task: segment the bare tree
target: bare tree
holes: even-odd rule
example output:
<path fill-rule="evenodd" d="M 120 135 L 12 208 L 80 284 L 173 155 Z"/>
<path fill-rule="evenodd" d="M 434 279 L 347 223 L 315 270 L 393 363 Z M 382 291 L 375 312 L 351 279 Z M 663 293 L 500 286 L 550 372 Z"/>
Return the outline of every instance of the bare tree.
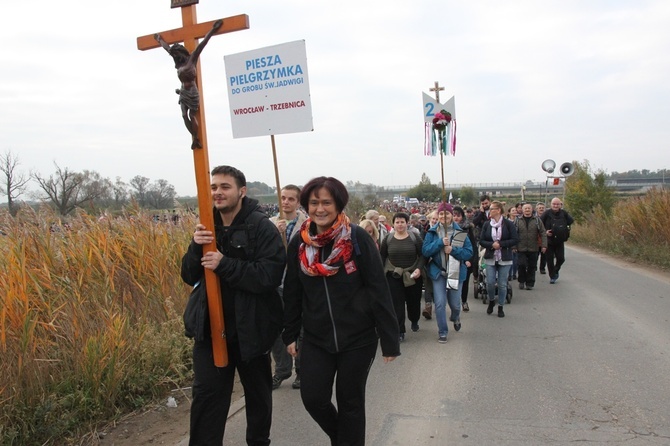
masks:
<path fill-rule="evenodd" d="M 159 179 L 150 186 L 147 193 L 147 197 L 150 205 L 156 209 L 166 209 L 174 207 L 174 200 L 176 196 L 176 192 L 174 188 L 167 180 Z"/>
<path fill-rule="evenodd" d="M 148 187 L 150 180 L 149 178 L 143 176 L 137 175 L 130 180 L 130 186 L 134 188 L 136 192 L 132 193 L 133 198 L 137 201 L 140 207 L 145 207 L 147 203 L 147 197 Z"/>
<path fill-rule="evenodd" d="M 18 156 L 7 150 L 4 154 L 0 155 L 0 170 L 4 177 L 0 186 L 0 194 L 7 196 L 8 202 L 8 207 L 11 215 L 15 215 L 17 210 L 15 202 L 25 191 L 30 178 L 22 173 L 17 172 L 17 168 L 20 163 Z"/>
<path fill-rule="evenodd" d="M 56 169 L 55 174 L 51 175 L 47 178 L 37 173 L 33 173 L 33 177 L 38 184 L 41 190 L 46 194 L 45 198 L 53 204 L 58 210 L 61 215 L 66 215 L 76 208 L 81 206 L 85 203 L 94 201 L 102 195 L 105 188 L 101 185 L 105 181 L 97 173 L 92 171 L 76 172 L 71 171 L 67 168 L 63 169 L 55 163 Z"/>
<path fill-rule="evenodd" d="M 122 178 L 117 176 L 114 184 L 112 187 L 112 192 L 114 203 L 114 208 L 119 209 L 127 203 L 129 193 L 127 184 L 120 179 Z"/>

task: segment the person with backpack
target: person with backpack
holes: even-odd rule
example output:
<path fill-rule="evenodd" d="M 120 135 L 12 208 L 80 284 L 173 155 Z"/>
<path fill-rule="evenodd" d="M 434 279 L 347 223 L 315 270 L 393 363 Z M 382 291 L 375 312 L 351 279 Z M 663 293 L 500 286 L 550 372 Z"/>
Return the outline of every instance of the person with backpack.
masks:
<path fill-rule="evenodd" d="M 519 289 L 533 290 L 535 284 L 535 280 L 537 268 L 538 248 L 544 253 L 547 247 L 547 237 L 544 225 L 539 217 L 533 215 L 533 209 L 531 203 L 525 203 L 522 207 L 522 214 L 514 221 L 519 237 L 519 243 L 516 248 L 518 261 L 518 275 Z"/>
<path fill-rule="evenodd" d="M 206 294 L 192 309 L 190 298 L 184 318 L 187 335 L 194 337 L 193 356 L 194 377 L 190 421 L 190 445 L 213 445 L 222 443 L 232 395 L 235 373 L 239 374 L 244 390 L 246 405 L 248 445 L 269 445 L 272 416 L 272 376 L 270 350 L 282 327 L 282 303 L 277 289 L 281 283 L 286 257 L 286 252 L 277 228 L 260 209 L 257 201 L 246 196 L 246 179 L 242 172 L 232 166 L 218 166 L 211 170 L 211 191 L 214 207 L 214 229 L 198 224 L 192 240 L 182 260 L 181 278 L 195 289 L 205 290 L 204 269 L 212 270 L 219 279 L 224 310 L 225 334 L 228 353 L 228 366 L 219 368 L 214 364 Z M 216 241 L 216 250 L 203 254 L 203 246 Z"/>
<path fill-rule="evenodd" d="M 345 186 L 335 178 L 322 176 L 314 178 L 304 185 L 300 197 L 300 202 L 309 217 L 299 229 L 299 233 L 288 245 L 286 276 L 284 282 L 284 325 L 283 340 L 290 354 L 294 357 L 298 355 L 296 342 L 302 326 L 303 334 L 301 349 L 301 398 L 306 410 L 328 436 L 332 444 L 363 445 L 365 441 L 365 403 L 366 381 L 379 344 L 385 364 L 400 356 L 399 327 L 378 249 L 366 231 L 351 222 L 344 212 L 349 196 Z M 336 387 L 336 405 L 332 403 L 333 383 Z"/>
<path fill-rule="evenodd" d="M 393 230 L 383 241 L 380 251 L 382 262 L 393 301 L 400 331 L 399 336 L 400 342 L 404 341 L 406 332 L 405 321 L 406 317 L 405 308 L 407 306 L 407 316 L 411 324 L 411 329 L 414 333 L 419 330 L 418 322 L 421 316 L 421 304 L 422 284 L 421 271 L 425 263 L 425 259 L 422 254 L 422 248 L 423 240 L 420 235 L 408 228 L 408 221 L 410 217 L 405 213 L 399 212 L 394 215 L 392 220 Z"/>
<path fill-rule="evenodd" d="M 565 242 L 569 239 L 570 233 L 570 226 L 574 223 L 574 219 L 562 208 L 563 204 L 559 197 L 554 197 L 551 202 L 551 208 L 545 211 L 541 218 L 546 230 L 548 241 L 547 249 L 546 253 L 547 267 L 550 279 L 550 284 L 555 284 L 559 277 L 560 270 L 565 261 Z"/>

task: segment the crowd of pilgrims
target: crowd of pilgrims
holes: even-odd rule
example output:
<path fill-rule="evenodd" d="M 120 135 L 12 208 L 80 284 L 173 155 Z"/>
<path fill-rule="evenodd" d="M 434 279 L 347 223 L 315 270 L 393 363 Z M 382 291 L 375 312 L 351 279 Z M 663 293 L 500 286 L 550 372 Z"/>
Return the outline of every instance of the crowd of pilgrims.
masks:
<path fill-rule="evenodd" d="M 541 217 L 547 210 L 545 203 L 533 203 L 519 202 L 507 207 L 505 202 L 492 201 L 488 195 L 482 195 L 479 207 L 462 206 L 444 202 L 422 205 L 410 209 L 400 208 L 394 203 L 386 204 L 382 211 L 370 210 L 360 217 L 359 224 L 375 241 L 379 249 L 399 324 L 400 342 L 404 341 L 408 328 L 418 332 L 421 315 L 426 319 L 436 318 L 438 330 L 438 342 L 446 344 L 448 335 L 447 308 L 454 331 L 461 330 L 461 312 L 469 312 L 468 294 L 471 288 L 481 287 L 482 303 L 488 304 L 487 313 L 492 314 L 497 303 L 497 317 L 505 317 L 504 306 L 508 301 L 510 282 L 517 281 L 520 289 L 533 290 L 539 260 L 540 274 L 546 274 L 547 233 Z M 555 283 L 555 277 L 550 275 L 551 283 Z M 394 213 L 387 219 L 389 211 Z"/>

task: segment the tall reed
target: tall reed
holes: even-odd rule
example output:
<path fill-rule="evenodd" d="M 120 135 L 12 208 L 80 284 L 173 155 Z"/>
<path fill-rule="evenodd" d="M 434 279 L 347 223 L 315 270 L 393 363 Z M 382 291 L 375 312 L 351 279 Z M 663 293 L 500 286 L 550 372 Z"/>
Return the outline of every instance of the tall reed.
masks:
<path fill-rule="evenodd" d="M 65 224 L 50 210 L 23 210 L 15 219 L 5 214 L 0 223 L 7 236 L 0 236 L 0 432 L 2 445 L 37 444 L 61 444 L 85 431 L 95 422 L 137 407 L 165 391 L 170 382 L 182 380 L 189 372 L 189 342 L 183 335 L 181 315 L 189 289 L 180 279 L 180 259 L 188 244 L 196 221 L 187 217 L 178 224 L 153 222 L 149 216 L 135 209 L 132 216 L 103 220 L 81 213 Z"/>
<path fill-rule="evenodd" d="M 629 260 L 652 264 L 666 268 L 670 268 L 670 215 L 670 190 L 652 189 L 646 195 L 619 201 L 608 216 L 598 208 L 589 216 L 584 224 L 573 226 L 571 239 L 603 251 L 622 256 Z"/>

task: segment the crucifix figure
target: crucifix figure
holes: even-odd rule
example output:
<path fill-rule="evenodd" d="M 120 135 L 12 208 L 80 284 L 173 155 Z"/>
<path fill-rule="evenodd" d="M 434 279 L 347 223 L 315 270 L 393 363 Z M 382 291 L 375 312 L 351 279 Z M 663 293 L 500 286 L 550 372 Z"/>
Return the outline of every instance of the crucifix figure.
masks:
<path fill-rule="evenodd" d="M 196 83 L 197 67 L 198 57 L 215 31 L 219 29 L 224 22 L 218 19 L 213 25 L 211 30 L 206 34 L 204 38 L 198 45 L 192 54 L 182 45 L 178 43 L 169 46 L 157 32 L 154 37 L 173 59 L 178 73 L 178 77 L 182 84 L 180 89 L 174 90 L 179 96 L 179 103 L 181 107 L 182 117 L 186 126 L 192 137 L 192 142 L 191 149 L 202 148 L 198 133 L 198 127 L 197 112 L 200 106 L 200 97 Z"/>

